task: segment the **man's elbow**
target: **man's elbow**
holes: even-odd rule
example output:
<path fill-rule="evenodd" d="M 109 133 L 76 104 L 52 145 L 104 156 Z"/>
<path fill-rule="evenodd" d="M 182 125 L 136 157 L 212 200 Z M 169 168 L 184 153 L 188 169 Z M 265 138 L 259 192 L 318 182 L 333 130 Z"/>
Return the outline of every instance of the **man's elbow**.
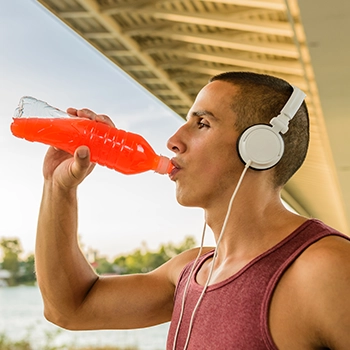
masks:
<path fill-rule="evenodd" d="M 85 330 L 81 323 L 77 321 L 77 318 L 73 315 L 68 315 L 48 308 L 44 308 L 44 316 L 47 321 L 61 328 L 72 331 L 79 330 Z"/>

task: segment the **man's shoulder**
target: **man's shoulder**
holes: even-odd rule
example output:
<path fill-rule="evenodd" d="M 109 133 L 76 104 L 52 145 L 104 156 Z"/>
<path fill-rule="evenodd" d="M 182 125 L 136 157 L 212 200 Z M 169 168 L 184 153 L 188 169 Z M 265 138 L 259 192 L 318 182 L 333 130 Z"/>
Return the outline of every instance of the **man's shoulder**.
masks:
<path fill-rule="evenodd" d="M 349 262 L 350 244 L 350 237 L 327 225 L 320 220 L 312 219 L 305 222 L 299 229 L 305 231 L 307 247 L 304 247 L 301 253 L 295 261 L 292 268 L 297 272 L 310 272 L 308 273 L 318 272 L 323 269 L 327 270 L 332 269 L 340 263 L 345 263 Z"/>
<path fill-rule="evenodd" d="M 322 303 L 332 302 L 332 298 L 336 298 L 342 295 L 346 298 L 345 291 L 350 289 L 350 241 L 348 237 L 326 226 L 321 222 L 314 222 L 313 225 L 316 230 L 316 240 L 311 244 L 307 246 L 293 262 L 285 272 L 279 284 L 286 293 L 293 292 L 290 297 L 294 298 L 292 295 L 298 295 L 296 302 L 301 305 L 308 307 L 313 305 L 317 308 L 318 301 L 322 300 Z M 322 234 L 318 234 L 323 230 L 327 230 Z"/>
<path fill-rule="evenodd" d="M 312 245 L 296 260 L 295 267 L 292 272 L 290 281 L 297 281 L 293 284 L 302 298 L 299 299 L 300 306 L 306 308 L 313 317 L 313 321 L 318 329 L 319 334 L 328 344 L 339 345 L 349 344 L 350 338 L 348 331 L 350 324 L 350 302 L 348 295 L 350 288 L 350 241 L 344 237 L 333 235 L 322 238 Z"/>
<path fill-rule="evenodd" d="M 295 278 L 302 278 L 304 283 L 308 284 L 311 283 L 324 283 L 333 276 L 338 276 L 343 273 L 350 274 L 350 241 L 344 235 L 344 237 L 337 235 L 329 235 L 320 239 L 308 247 L 295 261 L 291 269 Z"/>
<path fill-rule="evenodd" d="M 317 273 L 320 269 L 332 269 L 336 266 L 339 270 L 339 264 L 344 265 L 350 264 L 349 253 L 350 255 L 350 240 L 346 236 L 342 236 L 335 234 L 331 234 L 318 240 L 307 248 L 300 256 L 296 261 L 297 265 L 304 270 L 307 269 L 308 272 L 309 268 L 311 273 L 314 269 Z"/>
<path fill-rule="evenodd" d="M 331 348 L 343 349 L 342 344 L 349 344 L 350 338 L 348 331 L 350 327 L 350 301 L 347 294 L 350 289 L 350 241 L 344 237 L 336 235 L 328 235 L 321 238 L 304 250 L 288 269 L 277 286 L 274 308 L 273 320 L 280 320 L 281 315 L 288 314 L 287 319 L 283 319 L 286 327 L 281 330 L 275 321 L 271 329 L 274 336 L 278 339 L 278 331 L 282 334 L 289 334 L 287 328 L 297 324 L 297 329 L 301 343 L 322 345 Z"/>
<path fill-rule="evenodd" d="M 190 263 L 196 260 L 196 259 L 199 254 L 202 256 L 208 253 L 214 249 L 213 247 L 203 247 L 202 249 L 198 248 L 193 248 L 185 251 L 175 256 L 171 259 L 165 264 L 160 268 L 166 269 L 169 277 L 173 284 L 176 285 L 181 274 L 185 267 Z"/>

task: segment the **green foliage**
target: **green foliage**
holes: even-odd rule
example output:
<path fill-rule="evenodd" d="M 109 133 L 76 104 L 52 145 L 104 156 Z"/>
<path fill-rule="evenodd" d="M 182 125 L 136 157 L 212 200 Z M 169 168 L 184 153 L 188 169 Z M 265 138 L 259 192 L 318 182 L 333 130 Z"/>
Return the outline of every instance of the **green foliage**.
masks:
<path fill-rule="evenodd" d="M 6 336 L 5 334 L 0 334 L 0 350 L 33 350 L 33 349 L 28 341 L 24 340 L 14 341 L 9 340 Z"/>
<path fill-rule="evenodd" d="M 5 333 L 0 333 L 0 350 L 138 350 L 138 348 L 133 346 L 120 347 L 118 346 L 88 346 L 80 347 L 72 345 L 62 345 L 58 346 L 52 345 L 59 332 L 48 332 L 46 335 L 46 344 L 42 346 L 34 345 L 31 341 L 26 339 L 16 340 L 12 340 L 7 337 Z"/>
<path fill-rule="evenodd" d="M 19 255 L 22 251 L 21 248 L 20 243 L 18 239 L 7 239 L 3 238 L 0 242 L 1 247 L 3 252 L 3 257 L 2 268 L 9 271 L 11 274 L 9 281 L 8 280 L 9 285 L 15 285 L 17 281 L 20 266 L 19 259 Z"/>
<path fill-rule="evenodd" d="M 20 262 L 20 274 L 19 274 L 17 282 L 20 284 L 32 284 L 36 281 L 35 268 L 35 261 L 34 254 L 30 254 L 25 260 Z"/>
<path fill-rule="evenodd" d="M 132 346 L 127 346 L 122 348 L 120 347 L 104 346 L 98 347 L 90 346 L 92 347 L 76 348 L 71 348 L 68 350 L 136 350 L 139 348 Z"/>
<path fill-rule="evenodd" d="M 95 269 L 98 274 L 108 274 L 113 273 L 115 272 L 114 267 L 114 265 L 108 261 L 106 257 L 97 257 L 94 263 L 94 265 L 96 265 Z"/>
<path fill-rule="evenodd" d="M 34 255 L 29 255 L 26 260 L 20 260 L 20 255 L 22 251 L 20 240 L 16 238 L 2 238 L 0 242 L 0 247 L 2 251 L 3 259 L 1 264 L 1 268 L 10 272 L 11 276 L 8 282 L 9 286 L 12 286 L 20 284 L 32 284 L 36 281 L 34 270 Z"/>
<path fill-rule="evenodd" d="M 154 252 L 147 250 L 147 247 L 143 247 L 143 249 L 136 249 L 133 253 L 126 256 L 124 255 L 117 257 L 114 261 L 114 263 L 117 267 L 117 271 L 121 274 L 126 274 L 143 273 L 151 271 L 155 269 L 160 266 L 173 257 L 184 251 L 194 247 L 195 245 L 195 241 L 193 237 L 186 237 L 184 241 L 177 246 L 171 243 L 161 245 L 159 250 Z"/>
<path fill-rule="evenodd" d="M 145 273 L 155 269 L 173 257 L 184 251 L 194 247 L 196 242 L 193 237 L 186 237 L 183 242 L 177 245 L 172 243 L 162 244 L 157 251 L 150 251 L 145 244 L 139 249 L 128 255 L 123 255 L 116 257 L 112 263 L 106 257 L 95 255 L 95 260 L 92 264 L 98 274 L 124 274 Z M 10 271 L 11 275 L 9 282 L 10 286 L 22 284 L 33 284 L 36 280 L 34 254 L 29 255 L 25 260 L 20 260 L 19 256 L 22 250 L 19 239 L 12 239 L 2 238 L 0 242 L 0 249 L 2 249 L 3 257 L 1 268 Z"/>

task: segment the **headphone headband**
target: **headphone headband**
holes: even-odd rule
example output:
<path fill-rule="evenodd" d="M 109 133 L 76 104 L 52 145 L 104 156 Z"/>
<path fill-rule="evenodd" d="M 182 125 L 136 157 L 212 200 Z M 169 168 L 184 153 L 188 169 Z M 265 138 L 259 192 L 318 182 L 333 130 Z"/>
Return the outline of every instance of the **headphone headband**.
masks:
<path fill-rule="evenodd" d="M 250 127 L 245 130 L 240 137 L 237 144 L 238 152 L 243 162 L 246 164 L 251 161 L 250 167 L 257 170 L 266 170 L 276 165 L 283 155 L 284 149 L 284 142 L 281 134 L 287 133 L 290 120 L 293 119 L 300 107 L 306 97 L 305 93 L 293 85 L 293 92 L 278 116 L 271 119 L 269 125 L 263 124 L 257 124 Z"/>
<path fill-rule="evenodd" d="M 278 116 L 271 119 L 270 124 L 275 128 L 276 132 L 280 132 L 283 134 L 288 131 L 288 125 L 290 121 L 296 114 L 306 96 L 304 92 L 298 88 L 293 85 L 293 92 Z"/>

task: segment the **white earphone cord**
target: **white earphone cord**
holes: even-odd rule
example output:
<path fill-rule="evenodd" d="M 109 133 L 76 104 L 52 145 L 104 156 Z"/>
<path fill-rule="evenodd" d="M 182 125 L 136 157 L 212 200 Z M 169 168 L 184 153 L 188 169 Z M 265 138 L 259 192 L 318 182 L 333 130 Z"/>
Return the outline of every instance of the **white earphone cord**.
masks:
<path fill-rule="evenodd" d="M 199 250 L 195 260 L 191 268 L 189 276 L 186 283 L 182 299 L 181 311 L 180 314 L 179 319 L 174 337 L 173 348 L 173 350 L 177 349 L 176 348 L 176 343 L 181 323 L 183 315 L 185 302 L 186 297 L 191 277 L 196 266 L 198 260 L 201 255 L 204 243 L 204 239 L 206 230 L 206 223 L 204 220 L 204 224 L 202 232 L 200 249 Z"/>
<path fill-rule="evenodd" d="M 195 315 L 200 304 L 203 298 L 211 279 L 213 272 L 218 252 L 218 249 L 220 244 L 227 225 L 228 220 L 231 213 L 233 202 L 240 187 L 244 177 L 251 164 L 250 159 L 246 164 L 244 168 L 230 200 L 224 222 L 220 233 L 214 253 L 211 268 L 208 277 L 201 294 L 193 310 L 191 317 L 190 323 L 186 340 L 183 350 L 187 349 L 193 325 Z M 182 320 L 184 311 L 185 301 L 188 290 L 189 284 L 194 271 L 196 265 L 201 254 L 204 242 L 205 230 L 206 226 L 206 222 L 205 222 L 202 234 L 201 245 L 197 256 L 193 264 L 188 278 L 185 287 L 182 300 L 182 304 L 179 319 L 174 337 L 173 348 L 171 349 L 176 350 L 176 344 L 180 327 Z"/>

